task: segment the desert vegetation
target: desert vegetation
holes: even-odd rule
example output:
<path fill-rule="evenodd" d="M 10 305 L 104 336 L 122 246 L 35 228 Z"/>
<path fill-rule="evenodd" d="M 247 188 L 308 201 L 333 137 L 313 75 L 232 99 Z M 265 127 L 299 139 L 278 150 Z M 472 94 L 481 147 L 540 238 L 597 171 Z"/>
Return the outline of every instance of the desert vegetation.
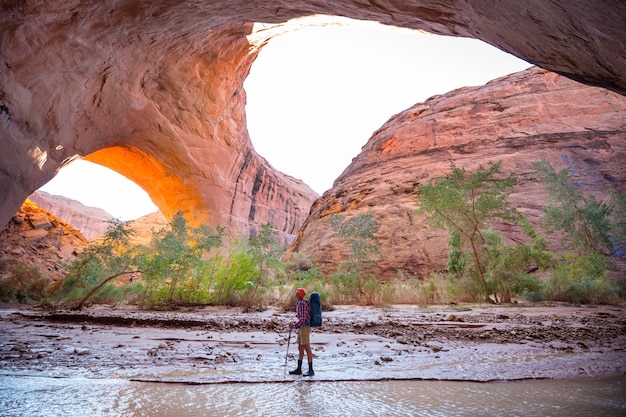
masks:
<path fill-rule="evenodd" d="M 544 223 L 537 229 L 507 201 L 516 184 L 516 176 L 503 174 L 498 161 L 470 172 L 451 164 L 450 174 L 421 186 L 415 214 L 428 217 L 432 227 L 448 230 L 449 254 L 445 269 L 424 277 L 411 277 L 398 270 L 398 280 L 379 281 L 371 269 L 383 254 L 376 242 L 377 221 L 372 214 L 329 216 L 327 220 L 335 235 L 344 242 L 350 251 L 333 272 L 326 271 L 302 253 L 294 253 L 284 260 L 285 248 L 278 243 L 277 233 L 270 224 L 263 225 L 253 236 L 240 238 L 225 245 L 225 229 L 205 226 L 190 227 L 181 212 L 176 214 L 167 227 L 152 231 L 152 239 L 148 245 L 131 245 L 131 238 L 134 232 L 126 222 L 113 221 L 103 237 L 91 243 L 67 269 L 67 274 L 54 292 L 47 291 L 44 273 L 24 265 L 12 266 L 7 279 L 0 283 L 0 298 L 5 301 L 32 302 L 78 309 L 89 303 L 133 304 L 148 309 L 170 309 L 186 305 L 220 305 L 241 306 L 249 310 L 290 303 L 294 288 L 301 286 L 319 292 L 325 304 L 387 305 L 392 304 L 455 304 L 472 302 L 507 303 L 517 300 L 537 301 L 561 301 L 579 304 L 617 303 L 624 294 L 624 283 L 618 282 L 609 274 L 613 255 L 620 252 L 626 236 L 626 192 L 609 192 L 604 200 L 582 194 L 567 170 L 556 172 L 546 160 L 533 163 L 534 178 L 543 184 L 551 202 L 544 209 Z M 523 241 L 506 240 L 495 228 L 503 222 L 518 229 Z M 558 236 L 562 251 L 549 250 L 547 236 Z"/>

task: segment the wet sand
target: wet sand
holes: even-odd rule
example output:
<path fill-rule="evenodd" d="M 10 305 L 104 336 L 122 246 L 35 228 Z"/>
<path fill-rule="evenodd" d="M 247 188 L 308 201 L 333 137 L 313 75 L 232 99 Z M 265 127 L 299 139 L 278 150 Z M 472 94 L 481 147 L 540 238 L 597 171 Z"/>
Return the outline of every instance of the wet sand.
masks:
<path fill-rule="evenodd" d="M 503 381 L 527 379 L 560 379 L 622 375 L 626 374 L 626 306 L 576 307 L 559 305 L 545 306 L 495 306 L 483 305 L 420 307 L 399 305 L 382 308 L 338 306 L 332 311 L 324 311 L 323 327 L 314 329 L 311 337 L 316 375 L 310 381 L 386 380 L 395 379 L 474 381 Z M 226 383 L 288 382 L 305 377 L 287 375 L 286 371 L 295 367 L 297 349 L 294 333 L 289 340 L 288 322 L 294 321 L 294 313 L 271 308 L 261 312 L 243 313 L 241 309 L 210 307 L 182 309 L 174 312 L 150 312 L 129 308 L 91 307 L 79 312 L 63 311 L 50 312 L 18 306 L 0 305 L 0 375 L 39 375 L 51 377 L 119 378 L 130 380 L 197 384 Z"/>

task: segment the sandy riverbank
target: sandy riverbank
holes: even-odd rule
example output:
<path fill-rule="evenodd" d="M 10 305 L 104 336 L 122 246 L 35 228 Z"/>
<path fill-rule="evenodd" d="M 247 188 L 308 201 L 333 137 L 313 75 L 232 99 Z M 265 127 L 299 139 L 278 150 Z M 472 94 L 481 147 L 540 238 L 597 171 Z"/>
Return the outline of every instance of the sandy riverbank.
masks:
<path fill-rule="evenodd" d="M 567 306 L 502 306 L 473 305 L 420 308 L 413 306 L 391 306 L 387 308 L 340 306 L 324 313 L 324 326 L 311 334 L 316 372 L 314 380 L 334 380 L 423 379 L 481 381 L 553 378 L 593 377 L 626 373 L 626 306 L 577 307 Z M 0 375 L 41 375 L 61 377 L 114 378 L 168 382 L 202 383 L 291 381 L 295 376 L 285 375 L 285 357 L 287 352 L 288 324 L 294 317 L 293 313 L 270 308 L 262 312 L 242 313 L 240 309 L 211 307 L 187 309 L 174 312 L 149 312 L 126 308 L 92 307 L 81 312 L 58 311 L 53 312 L 8 305 L 0 306 Z M 295 366 L 296 344 L 292 334 L 288 357 L 288 370 Z"/>

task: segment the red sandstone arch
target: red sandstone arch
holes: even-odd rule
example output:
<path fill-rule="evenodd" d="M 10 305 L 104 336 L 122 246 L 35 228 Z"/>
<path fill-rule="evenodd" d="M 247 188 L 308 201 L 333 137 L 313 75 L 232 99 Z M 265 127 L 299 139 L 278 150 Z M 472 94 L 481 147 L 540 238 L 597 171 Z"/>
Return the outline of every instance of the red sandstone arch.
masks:
<path fill-rule="evenodd" d="M 495 2 L 484 0 L 414 1 L 395 0 L 323 2 L 288 0 L 189 1 L 167 0 L 156 2 L 118 1 L 14 0 L 0 5 L 0 225 L 5 225 L 27 196 L 54 176 L 63 165 L 80 155 L 111 168 L 134 180 L 151 195 L 165 214 L 188 206 L 196 221 L 208 221 L 228 227 L 234 233 L 268 221 L 284 233 L 294 234 L 306 216 L 306 209 L 316 196 L 305 184 L 276 171 L 252 149 L 246 127 L 243 82 L 259 50 L 273 35 L 310 22 L 299 18 L 316 15 L 341 16 L 430 31 L 443 35 L 476 37 L 538 65 L 580 81 L 609 88 L 622 94 L 626 93 L 626 62 L 624 58 L 626 6 L 622 1 L 555 1 Z M 146 172 L 140 173 L 132 166 L 136 165 Z M 166 179 L 154 179 L 157 172 Z"/>
<path fill-rule="evenodd" d="M 171 176 L 167 174 L 167 170 L 157 156 L 149 154 L 133 147 L 123 146 L 104 148 L 88 155 L 84 159 L 107 167 L 119 173 L 137 184 L 141 184 L 146 192 L 158 207 L 162 207 L 167 211 L 163 213 L 170 220 L 178 211 L 182 211 L 192 223 L 206 222 L 210 224 L 220 224 L 222 219 L 215 219 L 211 212 L 206 209 L 211 206 L 210 200 L 207 205 L 196 197 L 201 193 L 193 187 L 193 183 L 184 181 L 185 175 Z"/>

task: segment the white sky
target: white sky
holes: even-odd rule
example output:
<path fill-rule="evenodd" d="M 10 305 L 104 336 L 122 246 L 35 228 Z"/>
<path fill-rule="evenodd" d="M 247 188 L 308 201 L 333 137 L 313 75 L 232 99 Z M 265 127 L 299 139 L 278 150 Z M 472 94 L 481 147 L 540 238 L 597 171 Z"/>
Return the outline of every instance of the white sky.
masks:
<path fill-rule="evenodd" d="M 320 194 L 332 187 L 333 182 L 357 155 L 373 133 L 392 116 L 434 95 L 448 92 L 459 87 L 481 85 L 493 79 L 528 68 L 530 64 L 485 43 L 472 39 L 444 37 L 409 30 L 385 28 L 374 23 L 359 23 L 353 27 L 337 26 L 301 29 L 273 39 L 259 54 L 244 85 L 247 95 L 247 119 L 250 136 L 256 150 L 276 168 L 303 181 Z M 89 206 L 98 207 L 123 220 L 131 220 L 157 210 L 145 192 L 135 184 L 109 169 L 84 161 L 75 161 L 40 189 L 51 194 L 66 196 Z"/>

